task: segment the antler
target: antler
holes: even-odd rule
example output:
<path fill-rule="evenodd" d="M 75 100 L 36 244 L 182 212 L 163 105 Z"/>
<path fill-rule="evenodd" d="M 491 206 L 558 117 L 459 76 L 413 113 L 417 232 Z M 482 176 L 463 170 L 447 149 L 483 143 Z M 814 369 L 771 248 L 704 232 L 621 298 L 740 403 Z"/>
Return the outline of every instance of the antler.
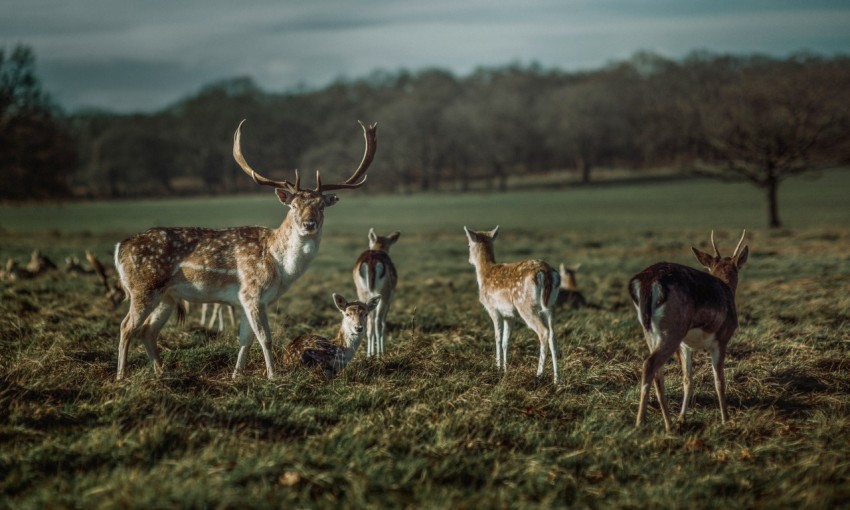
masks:
<path fill-rule="evenodd" d="M 246 174 L 248 174 L 257 184 L 276 187 L 277 188 L 284 188 L 291 192 L 300 191 L 300 177 L 296 169 L 296 177 L 294 185 L 288 181 L 275 181 L 267 178 L 261 175 L 251 168 L 243 156 L 241 149 L 241 127 L 245 120 L 244 118 L 239 124 L 234 135 L 233 156 L 236 161 Z"/>
<path fill-rule="evenodd" d="M 366 147 L 363 158 L 359 166 L 353 174 L 344 183 L 323 185 L 318 171 L 317 172 L 317 186 L 315 191 L 320 192 L 342 189 L 353 189 L 361 187 L 366 182 L 366 177 L 365 173 L 373 161 L 377 145 L 376 135 L 377 123 L 372 124 L 367 128 L 362 122 L 358 121 L 363 129 Z"/>
<path fill-rule="evenodd" d="M 744 229 L 741 237 L 731 257 L 732 258 L 736 257 L 741 247 L 745 237 L 746 233 L 746 229 Z M 715 243 L 713 229 L 711 232 L 711 242 L 714 249 L 716 258 L 721 258 L 720 253 Z"/>
<path fill-rule="evenodd" d="M 716 245 L 714 238 L 714 232 L 712 229 L 711 234 L 711 243 L 714 249 L 716 259 L 720 259 L 721 257 L 720 253 Z"/>
<path fill-rule="evenodd" d="M 734 259 L 738 254 L 738 252 L 741 247 L 745 237 L 746 233 L 746 229 L 744 229 L 741 237 L 733 253 L 732 258 Z"/>

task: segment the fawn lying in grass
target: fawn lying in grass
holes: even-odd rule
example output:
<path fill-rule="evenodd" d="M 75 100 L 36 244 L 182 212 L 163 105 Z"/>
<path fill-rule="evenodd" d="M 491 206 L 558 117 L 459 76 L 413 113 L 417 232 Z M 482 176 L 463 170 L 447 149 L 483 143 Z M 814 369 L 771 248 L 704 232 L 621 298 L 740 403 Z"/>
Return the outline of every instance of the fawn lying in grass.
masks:
<path fill-rule="evenodd" d="M 305 334 L 296 338 L 286 346 L 283 358 L 283 365 L 289 369 L 299 365 L 318 368 L 322 369 L 326 377 L 333 377 L 343 370 L 346 365 L 350 362 L 363 339 L 369 313 L 375 309 L 381 300 L 380 296 L 372 298 L 365 304 L 358 301 L 349 302 L 343 297 L 334 292 L 333 297 L 335 305 L 343 315 L 342 323 L 335 338 L 331 340 L 314 334 Z"/>

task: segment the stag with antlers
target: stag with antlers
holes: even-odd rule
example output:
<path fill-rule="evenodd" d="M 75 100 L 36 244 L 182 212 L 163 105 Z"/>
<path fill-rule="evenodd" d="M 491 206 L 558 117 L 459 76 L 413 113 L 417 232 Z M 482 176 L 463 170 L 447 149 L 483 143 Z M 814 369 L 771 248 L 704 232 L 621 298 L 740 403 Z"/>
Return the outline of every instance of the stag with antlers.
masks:
<path fill-rule="evenodd" d="M 278 229 L 259 227 L 242 227 L 216 230 L 204 228 L 153 228 L 118 243 L 115 250 L 115 265 L 130 302 L 129 310 L 121 325 L 118 357 L 117 380 L 124 377 L 131 338 L 139 335 L 158 375 L 163 369 L 155 338 L 181 300 L 200 303 L 213 302 L 229 304 L 241 310 L 239 333 L 240 347 L 233 377 L 237 376 L 246 364 L 248 351 L 256 336 L 262 349 L 268 378 L 273 378 L 275 374 L 267 307 L 278 299 L 307 269 L 318 251 L 321 239 L 325 208 L 337 203 L 338 197 L 328 191 L 359 188 L 366 182 L 366 172 L 375 156 L 377 123 L 367 127 L 362 124 L 365 141 L 365 152 L 359 166 L 345 182 L 337 184 L 323 184 L 318 170 L 316 176 L 316 189 L 302 190 L 297 170 L 294 183 L 269 179 L 252 169 L 241 153 L 241 122 L 234 135 L 233 156 L 241 168 L 259 185 L 274 187 L 278 199 L 290 209 Z"/>
<path fill-rule="evenodd" d="M 635 275 L 629 282 L 629 291 L 650 352 L 643 365 L 640 390 L 640 398 L 636 426 L 642 425 L 649 395 L 649 385 L 653 381 L 662 413 L 666 430 L 670 432 L 672 424 L 664 390 L 663 365 L 675 354 L 679 355 L 683 371 L 683 399 L 678 422 L 683 423 L 692 392 L 692 350 L 698 350 L 710 352 L 715 386 L 723 423 L 729 421 L 725 395 L 724 362 L 728 343 L 739 325 L 735 297 L 738 281 L 738 273 L 747 261 L 749 250 L 744 244 L 745 230 L 731 257 L 722 257 L 717 247 L 712 230 L 711 239 L 714 255 L 692 248 L 696 258 L 710 273 L 675 263 L 663 262 L 652 265 Z"/>

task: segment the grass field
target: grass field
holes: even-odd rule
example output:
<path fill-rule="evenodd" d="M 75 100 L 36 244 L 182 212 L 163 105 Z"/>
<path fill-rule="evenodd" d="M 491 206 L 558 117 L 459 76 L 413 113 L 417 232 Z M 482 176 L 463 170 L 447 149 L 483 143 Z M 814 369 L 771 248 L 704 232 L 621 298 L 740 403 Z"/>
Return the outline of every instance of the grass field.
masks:
<path fill-rule="evenodd" d="M 345 507 L 772 507 L 831 508 L 850 505 L 850 320 L 850 174 L 832 171 L 819 180 L 790 182 L 781 192 L 781 210 L 788 229 L 765 230 L 762 198 L 753 188 L 698 180 L 642 186 L 585 188 L 507 194 L 378 196 L 341 192 L 340 204 L 328 210 L 322 249 L 309 271 L 271 310 L 276 357 L 290 338 L 311 330 L 332 335 L 340 320 L 330 298 L 332 291 L 354 296 L 349 267 L 366 245 L 367 229 L 403 232 L 393 254 L 401 279 L 389 318 L 388 357 L 366 360 L 363 348 L 341 376 L 329 382 L 309 371 L 289 372 L 267 382 L 259 349 L 255 348 L 242 378 L 230 380 L 238 347 L 235 330 L 212 334 L 198 327 L 194 312 L 188 326 L 169 325 L 160 337 L 167 373 L 156 378 L 141 346 L 132 347 L 127 381 L 115 382 L 118 328 L 127 304 L 115 311 L 107 306 L 95 277 L 54 272 L 35 280 L 0 283 L 0 508 Z M 695 357 L 695 399 L 684 429 L 667 435 L 653 397 L 645 427 L 635 430 L 638 374 L 646 349 L 624 286 L 631 274 L 660 259 L 695 265 L 689 246 L 708 248 L 709 229 L 715 228 L 721 250 L 730 251 L 746 226 L 751 253 L 737 292 L 741 325 L 731 344 L 726 366 L 731 423 L 721 425 L 707 355 Z M 251 197 L 0 207 L 0 260 L 15 256 L 21 263 L 36 246 L 57 262 L 91 248 L 106 262 L 115 243 L 128 234 L 154 225 L 278 225 L 284 211 L 270 194 Z M 552 262 L 582 263 L 578 282 L 594 309 L 559 311 L 556 320 L 561 350 L 562 385 L 536 379 L 537 345 L 530 330 L 515 326 L 507 376 L 495 370 L 492 326 L 478 301 L 462 225 L 476 229 L 502 225 L 496 248 L 499 261 L 538 256 Z M 672 361 L 666 366 L 668 397 L 675 413 L 681 396 L 680 368 Z"/>

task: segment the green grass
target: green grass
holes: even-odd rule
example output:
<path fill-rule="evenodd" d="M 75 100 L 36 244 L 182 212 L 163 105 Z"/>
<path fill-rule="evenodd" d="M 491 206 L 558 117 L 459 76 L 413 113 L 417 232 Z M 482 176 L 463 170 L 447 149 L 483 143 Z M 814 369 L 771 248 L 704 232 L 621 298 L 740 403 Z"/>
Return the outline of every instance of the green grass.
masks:
<path fill-rule="evenodd" d="M 461 225 L 482 227 L 498 224 L 510 229 L 536 230 L 540 228 L 567 229 L 586 232 L 601 229 L 645 229 L 664 230 L 688 228 L 717 229 L 759 228 L 766 225 L 766 207 L 760 190 L 747 184 L 728 184 L 710 180 L 695 179 L 657 184 L 563 188 L 558 190 L 468 194 L 452 193 L 383 196 L 356 191 L 339 191 L 340 203 L 327 211 L 326 231 L 329 235 L 344 231 L 361 231 L 370 227 L 422 232 L 462 232 Z M 0 229 L 15 232 L 51 231 L 100 233 L 141 231 L 152 226 L 204 226 L 217 228 L 246 225 L 277 226 L 283 217 L 283 208 L 271 192 L 248 196 L 57 204 L 35 204 L 16 207 L 0 206 Z M 819 179 L 799 178 L 784 183 L 780 190 L 780 214 L 788 228 L 803 228 L 817 226 L 850 225 L 850 208 L 847 204 L 847 191 L 850 187 L 850 170 L 841 169 L 824 173 Z"/>
<path fill-rule="evenodd" d="M 86 507 L 475 507 L 837 507 L 850 503 L 850 229 L 846 173 L 830 173 L 818 181 L 800 181 L 783 191 L 783 214 L 790 228 L 778 231 L 763 230 L 762 199 L 752 188 L 696 181 L 637 187 L 585 188 L 539 193 L 387 197 L 341 192 L 341 202 L 327 213 L 325 239 L 312 268 L 270 311 L 276 356 L 289 339 L 308 330 L 331 335 L 339 323 L 330 293 L 354 294 L 349 268 L 365 244 L 368 227 L 403 232 L 392 252 L 401 278 L 391 312 L 387 358 L 367 361 L 361 351 L 339 378 L 327 382 L 312 372 L 294 371 L 267 382 L 259 349 L 254 348 L 243 378 L 230 380 L 238 346 L 235 330 L 211 334 L 196 326 L 196 310 L 187 326 L 169 325 L 160 337 L 167 373 L 156 378 L 140 345 L 131 349 L 127 381 L 114 382 L 118 329 L 126 304 L 116 312 L 108 308 L 93 277 L 55 272 L 33 281 L 0 282 L 0 508 Z M 742 324 L 729 349 L 727 374 L 731 424 L 721 425 L 707 355 L 695 357 L 695 400 L 683 431 L 666 435 L 654 398 L 645 428 L 634 429 L 638 374 L 646 349 L 624 287 L 631 273 L 662 258 L 694 265 L 689 246 L 708 246 L 708 231 L 715 227 L 721 250 L 730 250 L 746 226 L 751 255 L 737 293 Z M 533 257 L 583 264 L 578 280 L 588 300 L 600 308 L 558 312 L 563 385 L 535 378 L 537 347 L 530 330 L 514 327 L 508 375 L 495 371 L 491 323 L 481 307 L 461 225 L 487 227 L 503 225 L 496 247 L 498 260 Z M 0 258 L 23 258 L 37 246 L 57 261 L 90 248 L 106 261 L 116 240 L 154 224 L 203 224 L 212 226 L 279 223 L 283 210 L 271 195 L 254 197 L 0 208 Z M 672 361 L 666 368 L 668 396 L 675 411 L 681 394 L 680 370 Z"/>

